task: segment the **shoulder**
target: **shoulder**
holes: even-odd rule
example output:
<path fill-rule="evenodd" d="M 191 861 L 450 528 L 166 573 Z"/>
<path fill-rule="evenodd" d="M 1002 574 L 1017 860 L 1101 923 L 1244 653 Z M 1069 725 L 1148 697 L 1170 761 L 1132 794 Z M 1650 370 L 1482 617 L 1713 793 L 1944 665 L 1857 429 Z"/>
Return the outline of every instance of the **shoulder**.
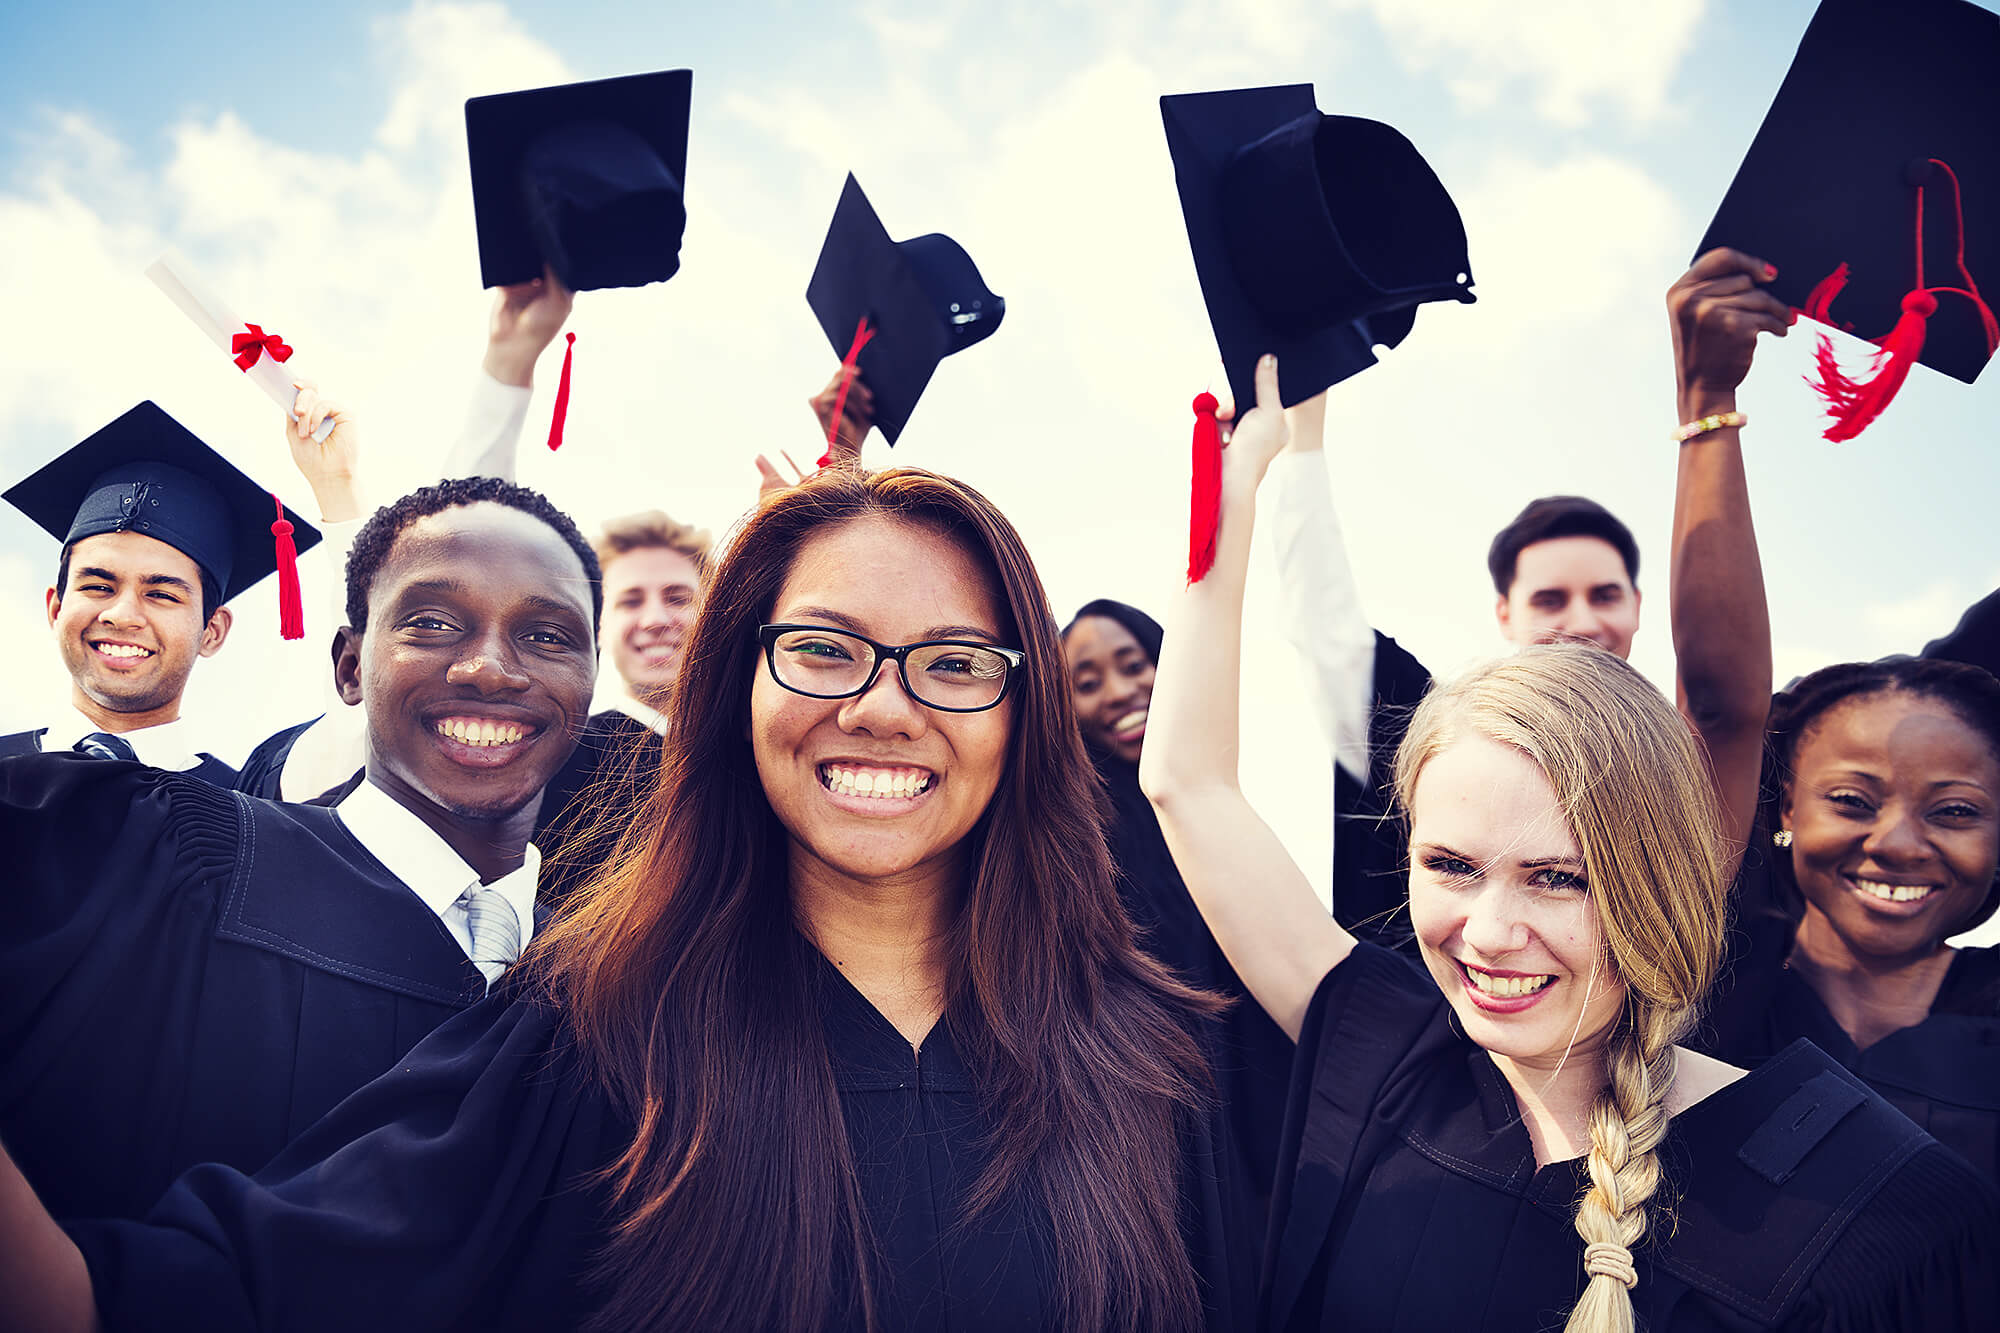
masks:
<path fill-rule="evenodd" d="M 184 856 L 230 858 L 233 854 L 241 817 L 237 795 L 190 774 L 172 773 L 129 762 L 93 758 L 66 752 L 0 758 L 0 813 L 20 821 L 22 834 L 33 830 L 80 848 L 106 845 L 111 835 L 138 826 L 179 844 Z"/>
<path fill-rule="evenodd" d="M 1762 1323 L 1777 1324 L 1803 1305 L 1815 1303 L 1826 1272 L 1855 1226 L 1889 1193 L 1900 1191 L 1918 1159 L 1937 1147 L 1934 1140 L 1856 1077 L 1803 1039 L 1676 1118 L 1667 1167 L 1680 1191 L 1672 1239 L 1659 1261 L 1663 1270 L 1686 1285 Z M 1960 1164 L 1981 1211 L 1991 1207 L 1990 1189 Z M 1916 1232 L 1937 1236 L 1931 1223 L 1922 1223 Z"/>

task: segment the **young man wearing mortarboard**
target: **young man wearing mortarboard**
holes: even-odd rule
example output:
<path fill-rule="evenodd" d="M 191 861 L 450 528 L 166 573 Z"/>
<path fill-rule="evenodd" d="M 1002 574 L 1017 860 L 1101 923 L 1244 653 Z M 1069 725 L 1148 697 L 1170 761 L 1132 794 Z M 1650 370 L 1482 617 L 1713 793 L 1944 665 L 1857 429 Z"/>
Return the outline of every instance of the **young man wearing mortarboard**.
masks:
<path fill-rule="evenodd" d="M 366 773 L 332 808 L 262 801 L 158 769 L 52 754 L 0 759 L 0 843 L 10 855 L 0 911 L 0 1137 L 58 1215 L 138 1217 L 184 1168 L 211 1160 L 252 1172 L 334 1104 L 384 1071 L 441 1021 L 477 1000 L 534 934 L 540 855 L 530 840 L 543 787 L 567 756 L 589 710 L 601 587 L 594 554 L 572 522 L 536 493 L 490 478 L 422 489 L 377 512 L 355 538 L 333 670 L 344 698 L 366 712 Z"/>
<path fill-rule="evenodd" d="M 55 583 L 46 593 L 47 613 L 59 653 L 72 680 L 71 710 L 40 729 L 0 737 L 0 756 L 72 749 L 99 757 L 135 759 L 225 787 L 238 785 L 239 772 L 213 755 L 197 752 L 181 718 L 182 697 L 195 662 L 220 650 L 233 623 L 227 602 L 264 579 L 290 558 L 274 535 L 275 499 L 156 406 L 144 402 L 7 491 L 6 498 L 62 543 Z M 287 509 L 292 549 L 302 552 L 319 540 L 317 531 Z"/>

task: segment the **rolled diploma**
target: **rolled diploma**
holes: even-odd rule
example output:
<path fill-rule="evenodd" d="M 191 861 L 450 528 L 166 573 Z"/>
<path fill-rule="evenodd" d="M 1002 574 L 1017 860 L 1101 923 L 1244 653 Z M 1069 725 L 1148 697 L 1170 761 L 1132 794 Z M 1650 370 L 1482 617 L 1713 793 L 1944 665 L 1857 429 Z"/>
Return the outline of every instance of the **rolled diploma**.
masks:
<path fill-rule="evenodd" d="M 233 336 L 247 331 L 247 325 L 203 283 L 193 274 L 187 262 L 171 254 L 163 254 L 146 269 L 146 274 L 230 360 L 231 368 L 235 370 Z M 291 416 L 297 396 L 293 381 L 302 377 L 300 359 L 296 353 L 281 364 L 262 352 L 248 371 L 240 371 Z M 323 442 L 335 425 L 329 416 L 314 433 L 314 440 Z M 263 324 L 265 333 L 279 332 Z"/>

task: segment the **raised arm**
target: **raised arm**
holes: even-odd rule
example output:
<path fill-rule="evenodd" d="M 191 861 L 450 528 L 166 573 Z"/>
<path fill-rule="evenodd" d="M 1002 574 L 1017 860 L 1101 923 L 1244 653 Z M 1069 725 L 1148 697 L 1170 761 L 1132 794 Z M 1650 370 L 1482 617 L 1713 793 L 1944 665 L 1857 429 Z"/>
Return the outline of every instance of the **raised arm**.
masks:
<path fill-rule="evenodd" d="M 1139 777 L 1190 893 L 1241 980 L 1275 1022 L 1296 1040 L 1313 992 L 1326 973 L 1350 953 L 1355 939 L 1326 915 L 1308 881 L 1240 791 L 1238 774 L 1242 606 L 1258 484 L 1288 435 L 1279 395 L 1275 357 L 1265 357 L 1257 367 L 1257 407 L 1242 419 L 1225 449 L 1215 564 L 1208 575 L 1182 593 L 1159 663 Z"/>
<path fill-rule="evenodd" d="M 445 479 L 467 476 L 494 476 L 509 480 L 516 479 L 518 445 L 532 393 L 533 373 L 539 358 L 561 330 L 573 307 L 573 295 L 548 268 L 542 278 L 497 289 L 481 373 L 460 434 L 443 462 L 441 474 Z"/>
<path fill-rule="evenodd" d="M 1680 445 L 1673 521 L 1670 598 L 1679 708 L 1704 744 L 1713 770 L 1725 831 L 1740 848 L 1754 820 L 1772 678 L 1769 617 L 1737 426 L 1721 425 L 1695 435 Z M 1699 425 L 1711 417 L 1736 412 L 1736 389 L 1749 371 L 1758 333 L 1786 334 L 1791 311 L 1759 285 L 1775 277 L 1775 268 L 1738 251 L 1719 248 L 1701 256 L 1666 295 L 1675 348 L 1680 421 Z"/>
<path fill-rule="evenodd" d="M 1271 467 L 1275 492 L 1271 509 L 1282 632 L 1298 652 L 1307 677 L 1312 703 L 1331 757 L 1358 783 L 1369 781 L 1369 733 L 1376 637 L 1360 606 L 1360 600 L 1330 492 L 1323 445 L 1327 396 L 1323 393 L 1286 411 L 1290 439 Z"/>

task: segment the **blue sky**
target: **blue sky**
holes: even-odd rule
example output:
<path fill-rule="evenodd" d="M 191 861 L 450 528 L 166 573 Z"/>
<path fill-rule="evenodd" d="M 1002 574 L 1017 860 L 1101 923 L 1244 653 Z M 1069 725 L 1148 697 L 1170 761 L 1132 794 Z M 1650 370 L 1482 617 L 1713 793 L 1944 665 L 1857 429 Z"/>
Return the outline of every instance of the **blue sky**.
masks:
<path fill-rule="evenodd" d="M 1801 0 L 1668 0 L 1628 7 L 1569 0 L 1205 0 L 1017 6 L 970 3 L 624 6 L 580 3 L 345 5 L 303 15 L 212 4 L 0 6 L 0 280 L 15 306 L 0 330 L 0 471 L 11 479 L 141 398 L 152 397 L 268 484 L 301 500 L 267 403 L 231 377 L 138 273 L 161 247 L 179 248 L 236 302 L 266 312 L 367 425 L 379 499 L 426 479 L 463 411 L 486 315 L 472 247 L 459 107 L 476 93 L 673 66 L 696 70 L 685 267 L 672 284 L 579 300 L 577 394 L 562 455 L 524 453 L 523 476 L 590 523 L 644 500 L 723 528 L 750 498 L 755 452 L 814 451 L 804 401 L 834 365 L 801 296 L 845 171 L 857 173 L 894 236 L 941 230 L 961 240 L 1010 309 L 1000 333 L 941 369 L 898 450 L 870 445 L 871 463 L 917 463 L 965 477 L 1002 503 L 1031 542 L 1059 614 L 1098 594 L 1161 609 L 1172 594 L 1184 539 L 1186 402 L 1218 374 L 1175 200 L 1155 99 L 1163 92 L 1311 80 L 1322 109 L 1394 122 L 1424 150 L 1464 212 L 1480 303 L 1425 310 L 1405 347 L 1334 394 L 1328 457 L 1367 612 L 1441 670 L 1499 649 L 1481 557 L 1491 532 L 1534 494 L 1583 491 L 1627 517 L 1645 549 L 1649 616 L 1634 661 L 1668 682 L 1665 563 L 1675 424 L 1662 293 L 1687 262 L 1785 70 L 1814 6 Z M 1846 447 L 1819 441 L 1804 338 L 1765 347 L 1744 393 L 1751 472 L 1782 673 L 1919 645 L 2000 580 L 1994 371 L 1972 388 L 1918 371 L 1888 418 Z M 1325 763 L 1292 744 L 1306 709 L 1263 586 L 1253 588 L 1246 782 L 1310 869 L 1322 854 Z M 197 671 L 189 708 L 225 753 L 318 706 L 324 628 L 309 615 L 309 643 L 278 647 L 266 594 L 250 596 L 229 645 Z M 22 643 L 0 725 L 27 725 L 63 697 L 39 609 L 53 545 L 10 512 L 0 515 L 0 623 Z M 550 365 L 527 435 L 545 430 Z"/>

